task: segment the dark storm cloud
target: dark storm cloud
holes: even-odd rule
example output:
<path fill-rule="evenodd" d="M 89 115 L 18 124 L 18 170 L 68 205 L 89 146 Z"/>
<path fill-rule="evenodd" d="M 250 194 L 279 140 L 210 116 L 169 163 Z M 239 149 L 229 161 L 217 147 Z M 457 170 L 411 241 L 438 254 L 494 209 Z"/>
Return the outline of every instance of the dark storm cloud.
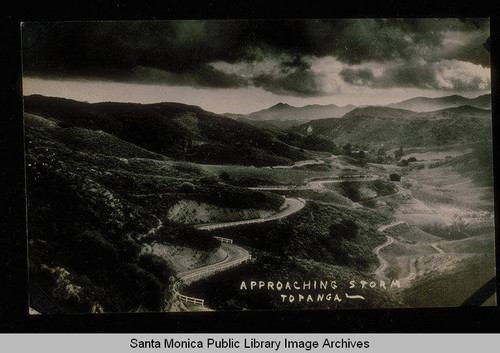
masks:
<path fill-rule="evenodd" d="M 261 87 L 270 92 L 280 95 L 291 95 L 308 97 L 309 96 L 320 96 L 324 94 L 320 86 L 314 73 L 309 70 L 299 70 L 284 76 L 278 76 L 270 74 L 265 74 L 259 75 L 253 78 L 253 84 L 258 87 Z"/>
<path fill-rule="evenodd" d="M 373 83 L 374 79 L 373 72 L 369 69 L 356 69 L 346 68 L 341 70 L 339 74 L 344 81 L 348 83 L 356 85 L 361 86 Z"/>
<path fill-rule="evenodd" d="M 310 69 L 311 65 L 303 60 L 303 59 L 299 57 L 295 57 L 293 60 L 285 61 L 284 60 L 281 64 L 282 69 L 280 70 L 284 73 L 288 73 L 290 70 L 294 69 L 298 70 L 303 71 Z"/>
<path fill-rule="evenodd" d="M 399 65 L 385 69 L 380 76 L 375 76 L 373 72 L 369 68 L 357 69 L 345 69 L 341 71 L 340 75 L 344 81 L 357 86 L 368 86 L 374 88 L 413 87 L 424 89 L 434 89 L 456 91 L 483 90 L 488 88 L 489 81 L 482 72 L 475 72 L 463 64 L 455 61 L 443 61 L 438 63 L 416 63 Z"/>
<path fill-rule="evenodd" d="M 454 59 L 474 63 L 481 65 L 485 67 L 490 67 L 490 57 L 489 52 L 487 49 L 487 45 L 489 37 L 487 37 L 481 33 L 478 33 L 478 35 L 473 37 L 462 45 L 452 50 L 450 50 L 443 55 L 443 59 Z"/>
<path fill-rule="evenodd" d="M 72 76 L 99 77 L 117 80 L 136 80 L 206 87 L 241 87 L 252 83 L 272 92 L 286 92 L 293 95 L 307 95 L 322 94 L 310 69 L 310 64 L 304 57 L 317 58 L 331 56 L 348 66 L 370 62 L 410 61 L 421 57 L 430 63 L 443 59 L 457 59 L 483 65 L 489 65 L 489 55 L 483 45 L 489 34 L 489 20 L 427 19 L 359 19 L 350 20 L 204 21 L 98 22 L 24 23 L 23 28 L 23 68 L 26 75 L 41 76 Z M 252 78 L 238 76 L 238 72 L 224 73 L 208 65 L 214 62 L 237 63 L 245 62 L 250 63 L 262 61 L 268 57 L 280 57 L 279 69 L 283 75 L 277 77 L 268 73 L 259 74 Z M 447 31 L 462 33 L 467 40 L 461 45 L 454 45 L 449 51 L 444 43 Z M 341 75 L 346 82 L 358 79 L 371 81 L 366 72 L 351 72 L 345 69 Z M 415 86 L 421 86 L 420 78 L 416 77 Z"/>
<path fill-rule="evenodd" d="M 389 60 L 416 58 L 425 55 L 421 49 L 442 49 L 445 31 L 472 32 L 481 33 L 484 42 L 489 35 L 489 27 L 488 20 L 477 20 L 478 28 L 469 21 L 463 22 L 457 19 L 362 19 L 357 20 L 348 20 L 332 21 L 322 20 L 305 22 L 307 36 L 306 45 L 302 47 L 304 53 L 321 56 L 332 55 L 347 64 L 358 64 L 368 61 L 383 62 Z M 480 63 L 485 59 L 479 58 L 473 63 Z M 488 56 L 487 52 L 483 51 L 483 56 Z"/>
<path fill-rule="evenodd" d="M 380 77 L 376 77 L 371 70 L 367 68 L 361 69 L 345 69 L 340 72 L 340 75 L 344 81 L 357 86 L 368 86 L 376 88 L 406 87 L 429 88 L 437 88 L 437 83 L 435 77 L 435 71 L 430 65 L 405 65 L 386 69 Z"/>
<path fill-rule="evenodd" d="M 60 71 L 91 73 L 99 68 L 128 69 L 137 66 L 157 67 L 172 72 L 183 72 L 195 69 L 201 64 L 215 60 L 232 61 L 241 57 L 240 48 L 233 42 L 238 39 L 235 31 L 229 36 L 225 34 L 226 28 L 221 28 L 215 23 L 209 26 L 211 30 L 206 29 L 206 23 L 193 21 L 169 22 L 111 22 L 77 23 L 57 23 L 49 25 L 39 24 L 28 24 L 24 25 L 23 38 L 26 70 L 55 72 Z"/>
<path fill-rule="evenodd" d="M 402 67 L 391 68 L 385 71 L 381 79 L 374 81 L 374 85 L 378 87 L 392 87 L 396 86 L 407 87 L 430 88 L 440 88 L 437 82 L 435 69 L 430 65 L 407 65 Z"/>

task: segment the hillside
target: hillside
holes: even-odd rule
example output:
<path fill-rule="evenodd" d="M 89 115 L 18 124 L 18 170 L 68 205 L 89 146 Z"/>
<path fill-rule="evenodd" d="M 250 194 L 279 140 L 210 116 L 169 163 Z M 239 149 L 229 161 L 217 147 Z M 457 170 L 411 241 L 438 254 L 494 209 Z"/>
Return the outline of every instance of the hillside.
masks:
<path fill-rule="evenodd" d="M 379 118 L 394 118 L 399 119 L 404 118 L 408 118 L 416 114 L 412 111 L 403 109 L 391 108 L 379 106 L 369 106 L 365 107 L 356 108 L 342 116 L 342 118 L 349 119 L 347 118 L 362 116 L 367 116 Z"/>
<path fill-rule="evenodd" d="M 208 306 L 215 309 L 360 308 L 404 306 L 397 293 L 367 289 L 367 302 L 293 304 L 280 302 L 280 297 L 264 292 L 251 295 L 238 289 L 241 282 L 252 278 L 272 281 L 332 278 L 338 280 L 342 293 L 351 280 L 371 280 L 373 272 L 381 262 L 374 250 L 387 240 L 378 226 L 389 224 L 393 219 L 448 219 L 461 207 L 471 207 L 484 213 L 492 211 L 492 184 L 491 111 L 467 105 L 424 112 L 377 106 L 358 107 L 337 118 L 318 119 L 284 130 L 257 119 L 258 127 L 205 111 L 198 107 L 175 103 L 141 104 L 105 103 L 91 104 L 63 99 L 31 96 L 26 98 L 25 128 L 30 284 L 37 289 L 32 293 L 42 293 L 63 312 L 111 312 L 176 311 L 179 303 L 173 297 L 172 284 L 179 272 L 224 261 L 230 256 L 212 235 L 232 239 L 256 260 L 186 286 L 184 294 L 205 298 Z M 346 143 L 375 150 L 381 146 L 392 155 L 390 148 L 404 146 L 406 165 L 390 156 L 375 164 L 360 161 L 365 158 L 344 156 Z M 409 241 L 384 250 L 407 250 L 424 246 L 426 254 L 438 251 L 430 245 L 414 244 Z M 223 222 L 238 223 L 212 231 L 199 229 L 197 225 L 208 223 L 213 227 Z M 256 222 L 252 220 L 290 211 L 286 217 Z M 445 206 L 429 214 L 417 213 L 439 202 Z M 391 263 L 390 272 L 405 262 L 396 256 L 387 259 Z M 394 171 L 402 175 L 402 182 L 389 181 L 387 176 Z M 294 209 L 285 197 L 298 199 L 303 207 Z M 347 179 L 358 172 L 371 178 Z M 346 180 L 331 179 L 342 174 Z"/>
<path fill-rule="evenodd" d="M 64 99 L 39 96 L 29 96 L 24 99 L 26 112 L 38 115 L 52 120 L 64 127 L 72 127 L 77 132 L 81 128 L 101 133 L 106 133 L 150 152 L 177 159 L 202 163 L 256 165 L 290 164 L 294 161 L 308 158 L 306 154 L 279 141 L 271 134 L 259 128 L 219 115 L 205 111 L 198 107 L 175 103 L 142 104 L 120 103 L 100 103 L 92 104 Z"/>
<path fill-rule="evenodd" d="M 383 146 L 387 148 L 402 146 L 434 146 L 450 144 L 474 142 L 491 138 L 491 111 L 467 106 L 456 107 L 431 112 L 417 113 L 405 110 L 385 107 L 374 107 L 358 108 L 348 113 L 340 119 L 324 119 L 312 121 L 290 129 L 290 131 L 306 136 L 310 135 L 327 138 L 339 145 L 350 143 L 372 147 L 379 147 Z"/>
<path fill-rule="evenodd" d="M 467 105 L 477 108 L 484 109 L 491 109 L 491 94 L 488 94 L 480 96 L 471 99 L 457 95 L 454 95 L 436 98 L 418 97 L 387 105 L 387 107 L 411 110 L 418 112 L 425 112 Z"/>
<path fill-rule="evenodd" d="M 280 196 L 227 185 L 215 176 L 205 172 L 195 164 L 174 161 L 105 132 L 67 125 L 62 121 L 27 113 L 24 117 L 26 136 L 26 161 L 30 284 L 49 301 L 54 304 L 52 309 L 42 305 L 33 298 L 31 303 L 42 313 L 51 313 L 54 307 L 65 312 L 108 312 L 163 311 L 172 293 L 169 289 L 174 271 L 171 263 L 158 256 L 144 252 L 143 243 L 154 241 L 176 249 L 186 249 L 203 259 L 209 259 L 217 254 L 219 243 L 212 238 L 201 236 L 195 229 L 170 216 L 172 210 L 181 202 L 205 204 L 207 217 L 211 216 L 210 211 L 223 208 L 238 221 L 250 208 L 270 212 L 278 210 L 284 201 Z"/>
<path fill-rule="evenodd" d="M 384 236 L 376 231 L 375 225 L 389 222 L 386 217 L 375 211 L 368 209 L 352 209 L 323 202 L 309 201 L 301 211 L 274 224 L 249 225 L 242 227 L 221 229 L 221 236 L 235 239 L 244 246 L 251 247 L 256 256 L 256 261 L 243 266 L 236 271 L 226 271 L 219 275 L 215 275 L 206 280 L 199 281 L 188 287 L 186 292 L 190 295 L 206 298 L 211 307 L 219 309 L 286 309 L 365 308 L 398 306 L 391 294 L 375 290 L 368 295 L 366 302 L 344 302 L 340 304 L 328 301 L 315 303 L 282 303 L 279 295 L 265 290 L 253 293 L 238 290 L 242 281 L 257 280 L 276 282 L 320 280 L 334 277 L 339 287 L 338 293 L 344 293 L 352 280 L 368 280 L 367 271 L 378 263 L 372 249 L 384 241 Z M 297 291 L 292 291 L 293 295 L 297 295 Z"/>
<path fill-rule="evenodd" d="M 285 121 L 298 121 L 302 122 L 324 118 L 331 118 L 340 117 L 355 108 L 355 105 L 338 106 L 334 104 L 326 105 L 308 105 L 301 107 L 296 107 L 282 103 L 278 103 L 272 107 L 254 112 L 247 115 L 239 114 L 226 113 L 223 115 L 236 119 L 262 120 Z"/>
<path fill-rule="evenodd" d="M 427 117 L 436 119 L 452 117 L 465 117 L 482 119 L 487 120 L 491 120 L 491 110 L 479 108 L 468 105 L 464 105 L 462 106 L 442 109 L 430 112 L 423 112 L 413 115 L 420 118 Z"/>

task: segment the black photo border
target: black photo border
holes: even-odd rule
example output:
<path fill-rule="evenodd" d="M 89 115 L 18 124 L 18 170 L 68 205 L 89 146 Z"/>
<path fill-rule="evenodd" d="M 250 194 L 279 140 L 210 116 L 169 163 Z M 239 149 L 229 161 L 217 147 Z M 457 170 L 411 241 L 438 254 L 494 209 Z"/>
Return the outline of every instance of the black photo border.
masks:
<path fill-rule="evenodd" d="M 334 1 L 327 6 L 322 2 L 268 1 L 264 3 L 227 1 L 215 1 L 205 2 L 184 0 L 173 5 L 167 1 L 112 1 L 51 4 L 47 1 L 32 3 L 21 1 L 14 7 L 4 7 L 1 12 L 0 51 L 2 73 L 0 82 L 2 103 L 0 133 L 0 149 L 3 163 L 0 168 L 0 199 L 2 203 L 0 218 L 0 253 L 6 252 L 1 258 L 0 297 L 0 332 L 61 333 L 250 333 L 266 332 L 287 333 L 380 333 L 487 333 L 500 332 L 498 307 L 468 307 L 448 308 L 292 311 L 271 311 L 188 313 L 99 314 L 70 314 L 31 316 L 27 314 L 27 259 L 24 169 L 24 151 L 22 113 L 20 21 L 99 20 L 238 19 L 414 17 L 489 17 L 491 21 L 491 59 L 495 195 L 495 214 L 498 215 L 498 187 L 499 163 L 497 163 L 499 142 L 498 103 L 498 48 L 500 44 L 500 25 L 499 6 L 490 1 L 363 1 L 349 0 L 341 7 Z M 496 234 L 496 258 L 498 270 L 499 251 L 498 234 Z M 499 219 L 495 216 L 495 228 L 499 229 Z"/>

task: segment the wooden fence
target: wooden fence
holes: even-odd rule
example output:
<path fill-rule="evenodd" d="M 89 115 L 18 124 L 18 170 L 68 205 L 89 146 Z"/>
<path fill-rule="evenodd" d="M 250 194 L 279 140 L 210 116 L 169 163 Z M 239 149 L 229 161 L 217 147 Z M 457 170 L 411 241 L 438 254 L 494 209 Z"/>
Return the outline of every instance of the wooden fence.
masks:
<path fill-rule="evenodd" d="M 198 305 L 204 306 L 204 299 L 193 297 L 187 296 L 182 294 L 178 291 L 177 286 L 180 281 L 185 282 L 194 279 L 198 279 L 206 275 L 218 272 L 230 267 L 233 267 L 245 262 L 252 260 L 252 256 L 249 255 L 240 259 L 231 261 L 226 263 L 216 264 L 207 267 L 202 270 L 194 272 L 181 278 L 178 282 L 174 284 L 174 292 L 178 299 L 184 302 L 193 304 Z"/>
<path fill-rule="evenodd" d="M 215 236 L 213 237 L 218 240 L 222 243 L 226 243 L 233 244 L 233 239 L 226 238 Z"/>
<path fill-rule="evenodd" d="M 179 300 L 180 300 L 187 303 L 192 303 L 192 304 L 204 306 L 204 299 L 201 299 L 193 297 L 186 296 L 179 293 L 177 293 Z"/>

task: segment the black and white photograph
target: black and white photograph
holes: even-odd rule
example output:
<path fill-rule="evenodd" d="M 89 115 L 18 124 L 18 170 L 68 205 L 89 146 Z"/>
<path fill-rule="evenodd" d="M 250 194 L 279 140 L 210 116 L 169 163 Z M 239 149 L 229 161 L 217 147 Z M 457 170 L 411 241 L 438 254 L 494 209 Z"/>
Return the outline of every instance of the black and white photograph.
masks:
<path fill-rule="evenodd" d="M 137 21 L 55 21 L 22 23 L 22 82 L 26 183 L 29 314 L 33 315 L 216 311 L 385 309 L 496 306 L 495 290 L 477 301 L 477 292 L 494 285 L 496 271 L 494 217 L 490 21 L 486 18 L 346 18 L 338 19 L 236 19 Z"/>

